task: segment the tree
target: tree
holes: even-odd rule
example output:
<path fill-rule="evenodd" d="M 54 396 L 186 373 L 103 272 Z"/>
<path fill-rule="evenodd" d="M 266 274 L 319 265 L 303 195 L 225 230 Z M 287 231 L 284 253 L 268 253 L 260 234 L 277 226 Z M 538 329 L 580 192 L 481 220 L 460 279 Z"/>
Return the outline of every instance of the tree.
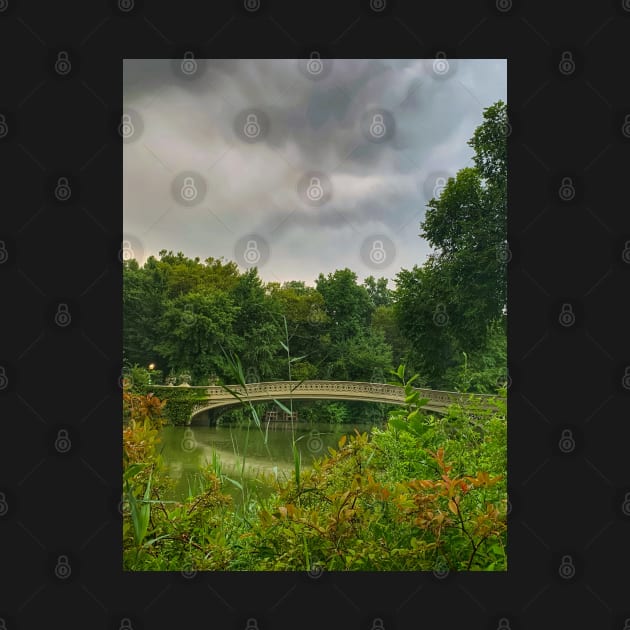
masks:
<path fill-rule="evenodd" d="M 331 321 L 330 330 L 331 339 L 334 344 L 351 338 L 368 326 L 371 313 L 373 308 L 367 289 L 357 284 L 357 274 L 347 268 L 330 273 L 326 277 L 320 273 L 316 281 L 316 289 L 324 297 L 325 311 Z"/>
<path fill-rule="evenodd" d="M 330 322 L 325 309 L 324 298 L 315 288 L 307 286 L 302 282 L 286 282 L 281 286 L 277 283 L 271 283 L 267 285 L 271 299 L 275 303 L 274 312 L 282 314 L 286 317 L 291 352 L 293 356 L 305 356 L 308 362 L 296 363 L 292 370 L 296 378 L 314 378 L 317 373 L 317 365 L 323 362 L 327 349 L 327 333 Z M 280 378 L 285 378 L 285 362 L 278 362 L 279 371 L 276 375 Z"/>
<path fill-rule="evenodd" d="M 457 365 L 461 357 L 461 350 L 449 324 L 449 313 L 444 302 L 444 288 L 441 278 L 428 261 L 423 267 L 414 266 L 412 270 L 401 270 L 396 277 L 397 288 L 394 309 L 397 321 L 403 334 L 409 339 L 413 349 L 414 364 L 422 378 L 426 380 L 431 387 L 440 388 L 445 385 L 443 377 L 447 369 Z"/>
<path fill-rule="evenodd" d="M 411 373 L 415 373 L 418 371 L 413 362 L 413 348 L 411 342 L 402 332 L 399 325 L 395 310 L 395 305 L 393 304 L 379 306 L 374 310 L 371 320 L 371 327 L 374 332 L 382 334 L 385 340 L 392 350 L 392 365 L 396 366 L 404 364 Z"/>
<path fill-rule="evenodd" d="M 368 276 L 363 283 L 369 295 L 373 307 L 385 306 L 392 303 L 392 292 L 388 287 L 388 279 L 384 277 L 380 278 L 377 280 L 372 276 Z"/>
<path fill-rule="evenodd" d="M 155 346 L 158 341 L 157 326 L 164 311 L 164 289 L 158 278 L 153 277 L 151 267 L 140 268 L 136 260 L 124 261 L 123 268 L 123 343 L 125 358 L 131 364 L 137 364 L 146 367 L 150 362 L 163 357 L 156 357 Z"/>
<path fill-rule="evenodd" d="M 395 311 L 402 330 L 412 340 L 425 372 L 435 380 L 443 377 L 447 369 L 459 363 L 463 352 L 469 354 L 481 352 L 487 343 L 494 322 L 501 320 L 506 308 L 507 284 L 504 254 L 506 245 L 507 183 L 506 141 L 507 111 L 505 104 L 500 101 L 483 111 L 483 123 L 477 128 L 468 144 L 474 149 L 473 166 L 461 169 L 454 178 L 449 179 L 440 197 L 429 200 L 424 220 L 421 224 L 421 234 L 435 250 L 421 269 L 416 267 L 411 271 L 403 270 L 397 275 L 396 306 Z"/>
<path fill-rule="evenodd" d="M 392 349 L 385 339 L 384 334 L 380 331 L 368 329 L 349 340 L 345 345 L 343 358 L 346 370 L 346 378 L 350 380 L 371 382 L 376 372 L 382 375 L 386 378 L 393 365 Z"/>
<path fill-rule="evenodd" d="M 225 292 L 203 290 L 196 292 L 192 292 L 168 301 L 163 315 L 159 322 L 160 341 L 156 345 L 156 349 L 165 357 L 170 368 L 176 371 L 189 370 L 195 382 L 207 382 L 208 374 L 215 373 L 225 376 L 222 354 L 222 348 L 232 349 L 236 346 L 238 339 L 233 332 L 233 324 L 237 317 L 239 309 Z"/>
<path fill-rule="evenodd" d="M 256 268 L 251 268 L 240 276 L 230 294 L 233 301 L 238 307 L 238 317 L 234 320 L 232 328 L 233 334 L 236 339 L 235 348 L 241 359 L 243 366 L 261 380 L 272 377 L 275 371 L 276 365 L 275 355 L 280 347 L 281 329 L 279 325 L 278 314 L 273 307 L 273 301 L 266 295 L 264 286 L 259 276 Z"/>

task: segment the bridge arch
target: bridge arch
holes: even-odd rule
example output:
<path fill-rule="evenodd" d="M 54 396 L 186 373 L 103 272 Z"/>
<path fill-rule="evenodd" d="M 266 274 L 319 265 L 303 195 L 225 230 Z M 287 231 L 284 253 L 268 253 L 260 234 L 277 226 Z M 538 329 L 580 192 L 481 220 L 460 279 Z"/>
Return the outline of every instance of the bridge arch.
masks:
<path fill-rule="evenodd" d="M 300 400 L 338 400 L 372 402 L 399 405 L 405 405 L 405 395 L 403 387 L 388 384 L 346 381 L 332 381 L 308 380 L 306 381 L 276 381 L 248 384 L 244 387 L 237 385 L 226 385 L 228 389 L 239 395 L 236 397 L 222 386 L 196 386 L 188 389 L 204 390 L 207 400 L 199 403 L 193 407 L 189 421 L 202 413 L 248 402 L 259 402 L 275 400 L 285 401 L 289 399 Z M 431 389 L 413 388 L 428 400 L 425 409 L 437 413 L 445 413 L 451 404 L 472 405 L 484 407 L 495 406 L 496 396 L 476 394 L 472 395 Z M 162 386 L 162 389 L 174 389 L 174 386 Z"/>

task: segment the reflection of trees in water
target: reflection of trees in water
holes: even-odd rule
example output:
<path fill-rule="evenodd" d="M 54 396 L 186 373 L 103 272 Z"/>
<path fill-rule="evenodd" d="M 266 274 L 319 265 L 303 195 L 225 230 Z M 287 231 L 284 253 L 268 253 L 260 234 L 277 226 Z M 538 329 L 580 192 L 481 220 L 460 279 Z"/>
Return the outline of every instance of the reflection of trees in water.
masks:
<path fill-rule="evenodd" d="M 168 427 L 162 429 L 163 459 L 168 476 L 174 481 L 175 487 L 170 498 L 178 500 L 187 495 L 189 481 L 194 488 L 196 476 L 204 469 L 212 470 L 213 452 L 218 457 L 222 474 L 240 480 L 241 474 L 242 458 L 247 430 L 239 427 L 185 427 L 193 434 L 195 446 L 191 451 L 184 451 L 181 446 L 184 427 Z M 290 479 L 294 471 L 291 448 L 291 434 L 285 430 L 268 431 L 268 444 L 272 458 L 265 454 L 262 435 L 257 428 L 250 428 L 243 476 L 250 481 L 263 476 L 277 476 L 281 479 Z M 368 431 L 371 425 L 362 424 L 334 425 L 309 424 L 296 429 L 297 444 L 302 454 L 302 469 L 312 468 L 312 460 L 324 456 L 329 445 L 334 447 L 343 433 L 353 433 L 355 427 L 361 432 Z M 319 447 L 314 449 L 314 439 Z"/>

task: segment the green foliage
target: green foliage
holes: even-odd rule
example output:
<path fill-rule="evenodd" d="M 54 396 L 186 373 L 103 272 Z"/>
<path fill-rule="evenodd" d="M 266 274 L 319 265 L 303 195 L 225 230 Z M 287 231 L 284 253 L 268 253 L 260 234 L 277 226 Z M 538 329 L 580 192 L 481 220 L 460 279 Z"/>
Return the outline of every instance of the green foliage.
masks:
<path fill-rule="evenodd" d="M 493 326 L 503 319 L 506 306 L 507 281 L 505 261 L 507 202 L 506 136 L 507 112 L 505 103 L 499 102 L 484 111 L 484 122 L 475 132 L 469 143 L 474 150 L 473 166 L 462 169 L 447 182 L 440 197 L 429 201 L 422 226 L 422 236 L 434 247 L 434 252 L 423 266 L 400 271 L 396 278 L 395 311 L 400 328 L 418 350 L 418 367 L 436 388 L 450 383 L 464 356 L 482 355 L 487 349 Z M 471 379 L 465 386 L 476 386 L 475 379 Z"/>
<path fill-rule="evenodd" d="M 205 378 L 207 384 L 207 375 L 220 369 L 221 365 L 217 360 L 221 346 L 235 343 L 236 336 L 230 330 L 237 317 L 238 309 L 232 300 L 226 293 L 217 290 L 209 291 L 204 290 L 185 294 L 181 296 L 167 301 L 160 324 L 161 340 L 155 346 L 156 351 L 171 365 L 177 369 L 189 368 L 195 382 Z"/>
<path fill-rule="evenodd" d="M 403 334 L 397 316 L 396 307 L 394 303 L 377 306 L 372 314 L 371 323 L 371 328 L 376 332 L 382 334 L 387 344 L 391 347 L 392 353 L 392 360 L 389 365 L 398 365 L 402 363 L 413 369 L 415 352 L 412 344 L 409 338 Z"/>
<path fill-rule="evenodd" d="M 327 314 L 330 319 L 329 333 L 334 343 L 347 340 L 358 334 L 367 327 L 372 309 L 372 305 L 369 293 L 365 287 L 357 284 L 357 274 L 347 268 L 342 270 L 338 270 L 325 276 L 321 273 L 316 280 L 317 291 L 323 296 Z"/>
<path fill-rule="evenodd" d="M 159 389 L 147 386 L 141 390 L 148 393 L 157 391 L 161 400 L 165 402 L 164 411 L 164 416 L 172 425 L 186 425 L 190 420 L 194 406 L 207 401 L 207 396 L 205 390 L 198 390 L 190 388 L 178 387 L 160 387 Z"/>
<path fill-rule="evenodd" d="M 507 343 L 505 327 L 505 321 L 495 321 L 490 327 L 486 346 L 482 352 L 473 353 L 470 357 L 462 351 L 462 362 L 458 365 L 447 370 L 444 378 L 456 391 L 495 394 L 501 386 L 505 384 L 507 372 Z"/>
<path fill-rule="evenodd" d="M 311 468 L 304 468 L 294 440 L 294 473 L 289 480 L 262 477 L 259 481 L 269 492 L 251 494 L 240 479 L 226 479 L 216 456 L 209 469 L 202 472 L 198 485 L 184 501 L 172 502 L 161 499 L 165 481 L 155 450 L 145 453 L 145 462 L 126 465 L 125 479 L 137 480 L 123 518 L 124 567 L 135 570 L 189 570 L 306 571 L 316 563 L 327 570 L 398 571 L 434 570 L 439 564 L 453 570 L 506 570 L 506 431 L 504 403 L 494 413 L 481 413 L 472 418 L 456 406 L 443 419 L 421 414 L 423 401 L 413 387 L 417 377 L 406 379 L 403 366 L 392 374 L 407 390 L 407 403 L 402 413 L 392 414 L 387 428 L 345 437 Z M 241 489 L 243 501 L 237 506 L 222 490 L 222 481 Z M 139 482 L 140 475 L 148 470 L 148 477 Z M 397 419 L 406 426 L 395 427 Z"/>
<path fill-rule="evenodd" d="M 364 279 L 363 285 L 366 289 L 371 302 L 374 308 L 390 305 L 392 303 L 393 293 L 388 287 L 388 278 L 382 277 L 377 280 L 372 276 L 369 276 Z"/>
<path fill-rule="evenodd" d="M 324 374 L 325 378 L 336 380 L 346 380 L 370 382 L 375 371 L 387 372 L 392 364 L 392 352 L 391 347 L 386 341 L 382 331 L 369 328 L 348 339 L 339 343 L 336 350 L 336 359 L 330 361 Z"/>

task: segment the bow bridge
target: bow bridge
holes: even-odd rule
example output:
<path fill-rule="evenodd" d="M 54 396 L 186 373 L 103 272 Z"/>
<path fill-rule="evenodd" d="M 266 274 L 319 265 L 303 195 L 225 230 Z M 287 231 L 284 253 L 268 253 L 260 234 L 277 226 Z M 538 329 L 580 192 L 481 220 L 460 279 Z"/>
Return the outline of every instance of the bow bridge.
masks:
<path fill-rule="evenodd" d="M 245 402 L 256 402 L 276 400 L 339 400 L 372 402 L 399 405 L 405 405 L 404 387 L 378 383 L 338 381 L 306 380 L 301 382 L 297 381 L 278 381 L 247 384 L 245 387 L 238 385 L 227 385 L 228 388 L 239 395 L 240 399 L 229 392 L 222 386 L 192 386 L 184 385 L 155 386 L 157 396 L 163 395 L 168 400 L 167 390 L 187 389 L 203 395 L 203 399 L 191 408 L 190 420 L 202 413 Z M 472 410 L 496 408 L 497 401 L 502 399 L 497 396 L 477 394 L 464 394 L 452 392 L 419 388 L 413 389 L 429 400 L 423 408 L 438 413 L 445 413 L 448 407 L 454 404 L 459 404 Z"/>

